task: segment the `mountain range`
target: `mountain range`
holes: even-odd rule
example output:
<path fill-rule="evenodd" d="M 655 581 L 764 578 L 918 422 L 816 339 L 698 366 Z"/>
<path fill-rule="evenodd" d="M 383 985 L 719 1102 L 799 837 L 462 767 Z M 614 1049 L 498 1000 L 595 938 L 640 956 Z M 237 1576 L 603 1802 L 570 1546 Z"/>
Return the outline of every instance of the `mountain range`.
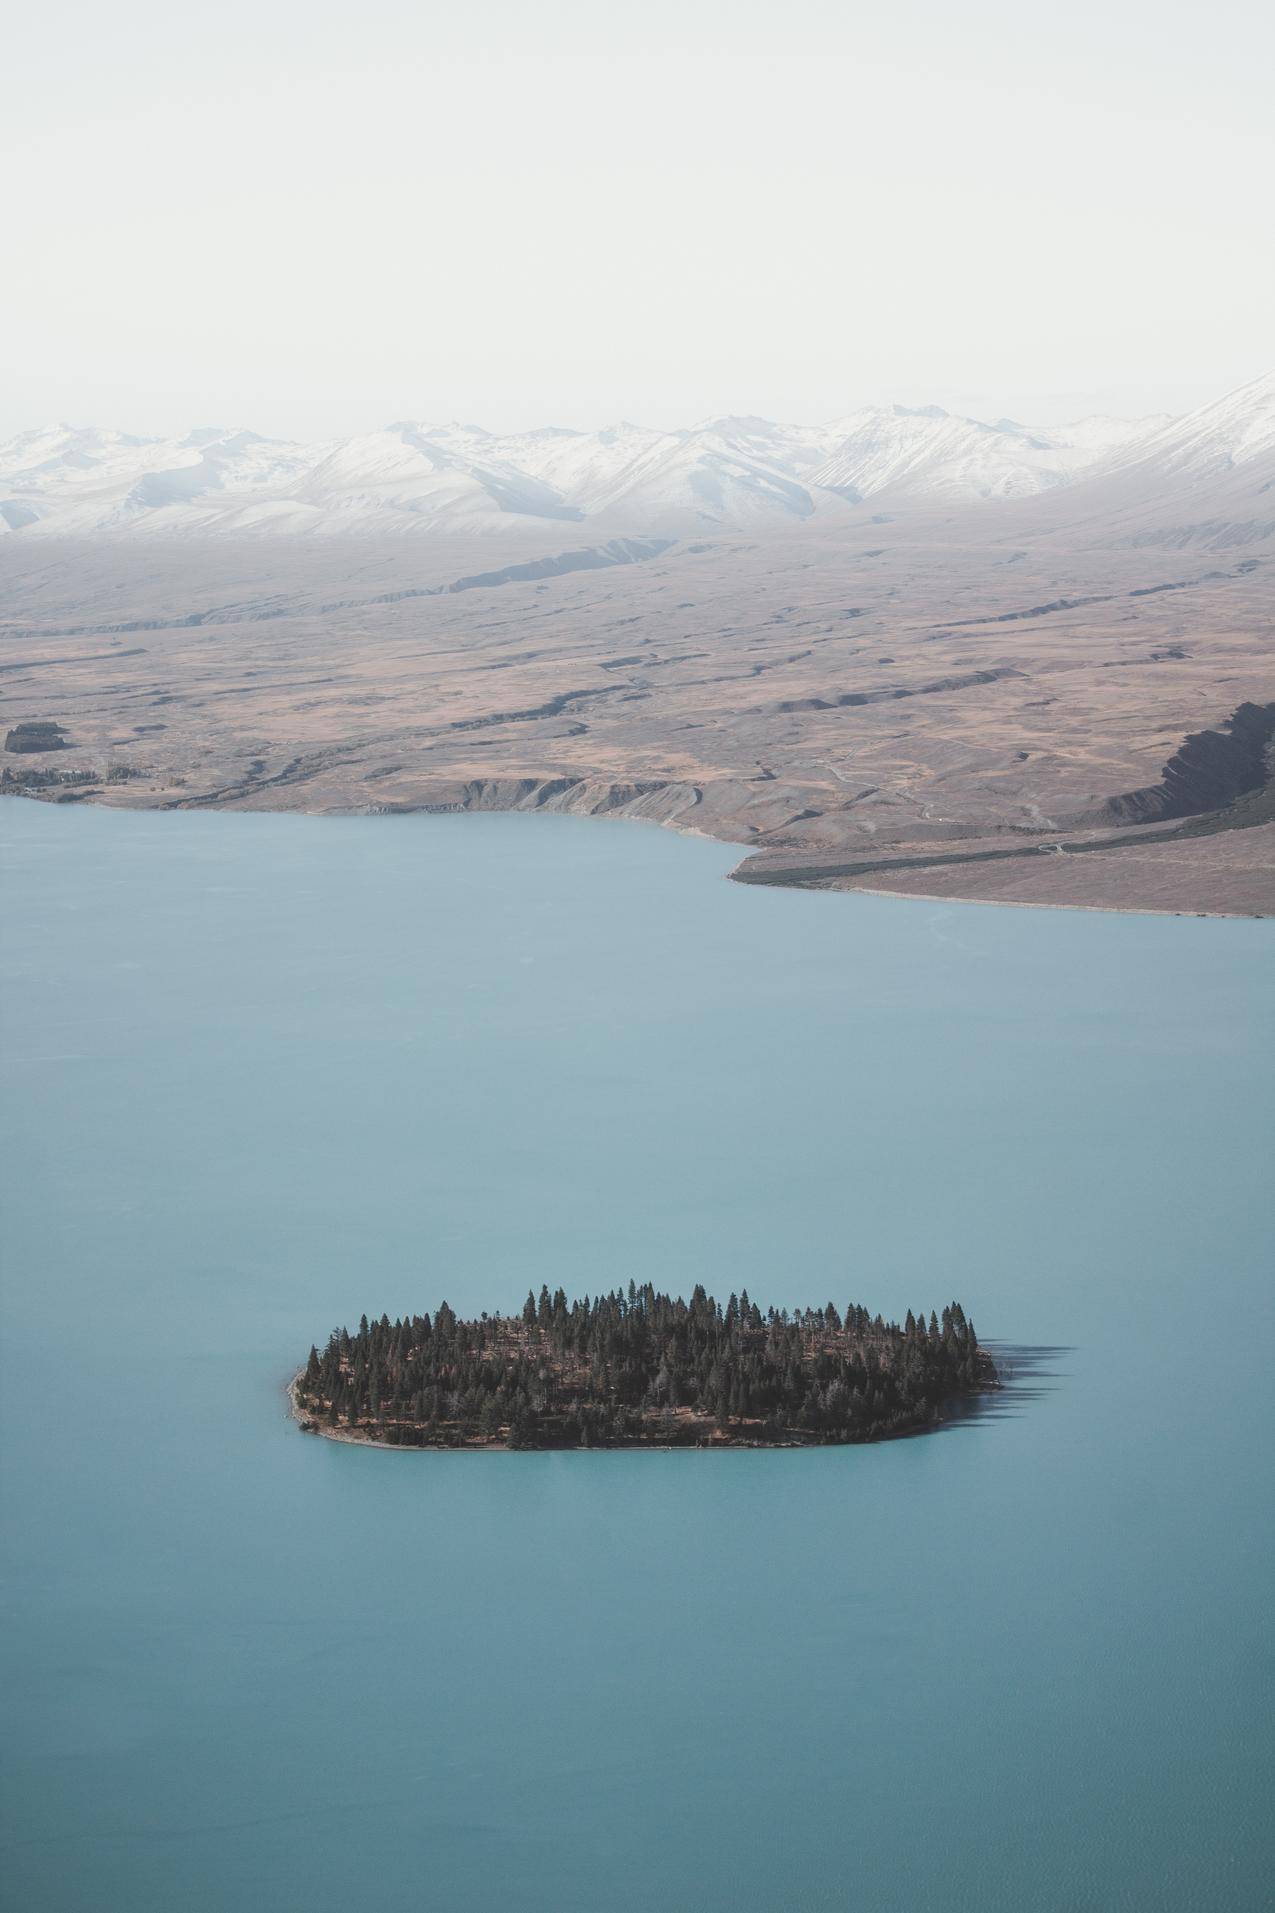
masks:
<path fill-rule="evenodd" d="M 715 418 L 683 430 L 659 431 L 624 422 L 592 433 L 552 427 L 502 437 L 471 425 L 399 421 L 378 431 L 311 445 L 268 439 L 246 429 L 204 428 L 172 440 L 62 424 L 21 434 L 0 446 L 0 531 L 23 536 L 397 534 L 440 528 L 466 534 L 589 520 L 618 531 L 725 529 L 756 531 L 786 524 L 861 520 L 865 508 L 1027 499 L 1046 493 L 1116 483 L 1123 495 L 1186 485 L 1275 459 L 1275 374 L 1269 374 L 1179 419 L 1090 417 L 1064 426 L 1030 427 L 1007 418 L 990 423 L 949 414 L 938 407 L 867 407 L 821 426 L 783 425 L 752 415 Z"/>

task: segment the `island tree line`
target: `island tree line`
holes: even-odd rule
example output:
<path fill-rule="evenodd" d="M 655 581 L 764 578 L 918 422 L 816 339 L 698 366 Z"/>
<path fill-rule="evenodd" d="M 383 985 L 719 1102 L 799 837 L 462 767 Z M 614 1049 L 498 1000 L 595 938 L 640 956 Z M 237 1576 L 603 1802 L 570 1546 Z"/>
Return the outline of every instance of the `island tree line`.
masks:
<path fill-rule="evenodd" d="M 877 1439 L 935 1423 L 952 1400 L 996 1385 L 996 1373 L 960 1303 L 890 1323 L 860 1306 L 763 1310 L 744 1292 L 722 1306 L 697 1285 L 689 1302 L 630 1282 L 628 1289 L 569 1302 L 563 1290 L 529 1293 L 521 1313 L 461 1320 L 445 1301 L 434 1314 L 360 1322 L 356 1331 L 336 1330 L 321 1353 L 315 1346 L 293 1387 L 305 1424 L 323 1431 L 410 1446 L 602 1447 L 623 1445 L 824 1444 Z"/>

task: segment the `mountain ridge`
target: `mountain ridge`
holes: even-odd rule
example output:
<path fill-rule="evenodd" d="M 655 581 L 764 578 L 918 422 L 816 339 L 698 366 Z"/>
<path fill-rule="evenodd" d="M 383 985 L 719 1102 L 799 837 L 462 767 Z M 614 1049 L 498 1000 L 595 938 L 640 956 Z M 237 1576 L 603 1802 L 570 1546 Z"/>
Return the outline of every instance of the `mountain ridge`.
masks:
<path fill-rule="evenodd" d="M 248 428 L 201 427 L 167 438 L 61 424 L 18 434 L 0 447 L 0 533 L 70 536 L 404 534 L 442 528 L 466 534 L 594 520 L 613 530 L 763 529 L 814 520 L 849 521 L 867 500 L 903 507 L 1034 499 L 1109 478 L 1142 490 L 1214 480 L 1275 456 L 1275 374 L 1267 374 L 1179 419 L 1092 417 L 1049 427 L 960 417 L 937 406 L 871 405 L 816 426 L 790 425 L 747 414 L 715 416 L 685 428 L 661 431 L 624 421 L 590 432 L 550 425 L 503 436 L 471 424 L 399 420 L 379 430 L 310 443 L 269 439 Z"/>

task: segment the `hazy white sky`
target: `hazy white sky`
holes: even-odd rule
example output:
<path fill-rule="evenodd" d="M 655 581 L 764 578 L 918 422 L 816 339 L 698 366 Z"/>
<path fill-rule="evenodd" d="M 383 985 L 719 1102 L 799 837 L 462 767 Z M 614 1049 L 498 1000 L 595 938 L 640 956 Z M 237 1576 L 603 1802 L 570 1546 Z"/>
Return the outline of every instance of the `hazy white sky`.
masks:
<path fill-rule="evenodd" d="M 303 435 L 360 430 L 400 416 L 469 418 L 498 427 L 630 418 L 666 425 L 729 409 L 816 420 L 883 397 L 1047 420 L 1086 410 L 1185 409 L 1275 362 L 1274 8 L 1241 0 L 966 0 L 650 0 L 625 8 L 597 0 L 218 0 L 44 0 L 12 12 L 0 66 L 0 141 L 6 186 L 0 241 L 0 435 L 58 417 L 159 432 L 207 421 Z"/>

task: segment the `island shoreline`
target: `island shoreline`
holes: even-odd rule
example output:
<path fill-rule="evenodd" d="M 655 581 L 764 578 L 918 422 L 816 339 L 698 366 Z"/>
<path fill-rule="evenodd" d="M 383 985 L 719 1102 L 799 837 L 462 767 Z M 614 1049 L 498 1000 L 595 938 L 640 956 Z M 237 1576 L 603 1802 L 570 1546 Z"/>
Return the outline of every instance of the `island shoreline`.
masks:
<path fill-rule="evenodd" d="M 974 1394 L 950 1396 L 949 1400 L 966 1404 L 962 1413 L 941 1412 L 937 1418 L 918 1418 L 914 1424 L 859 1438 L 833 1441 L 735 1440 L 676 1443 L 644 1441 L 610 1442 L 584 1448 L 578 1445 L 551 1443 L 514 1448 L 504 1439 L 457 1442 L 389 1442 L 367 1433 L 320 1422 L 299 1400 L 298 1389 L 306 1371 L 299 1367 L 283 1388 L 288 1404 L 288 1419 L 295 1422 L 301 1432 L 343 1445 L 399 1453 L 457 1454 L 704 1453 L 787 1451 L 807 1452 L 851 1447 L 860 1448 L 895 1441 L 910 1440 L 937 1433 L 977 1413 L 982 1397 L 1003 1394 L 1006 1384 L 994 1363 L 993 1374 Z"/>
<path fill-rule="evenodd" d="M 563 1445 L 511 1448 L 506 1441 L 450 1443 L 393 1443 L 365 1434 L 320 1423 L 299 1405 L 295 1391 L 304 1371 L 299 1369 L 284 1389 L 289 1404 L 288 1419 L 296 1422 L 300 1431 L 337 1444 L 402 1454 L 477 1455 L 681 1454 L 787 1452 L 828 1452 L 839 1449 L 868 1447 L 921 1438 L 938 1433 L 977 1412 L 978 1397 L 967 1398 L 971 1404 L 964 1415 L 943 1415 L 936 1421 L 930 1421 L 857 1440 L 828 1442 L 740 1441 L 670 1444 L 647 1442 L 613 1443 L 587 1448 Z M 983 1393 L 994 1395 L 1003 1391 L 1002 1380 L 986 1383 Z"/>

